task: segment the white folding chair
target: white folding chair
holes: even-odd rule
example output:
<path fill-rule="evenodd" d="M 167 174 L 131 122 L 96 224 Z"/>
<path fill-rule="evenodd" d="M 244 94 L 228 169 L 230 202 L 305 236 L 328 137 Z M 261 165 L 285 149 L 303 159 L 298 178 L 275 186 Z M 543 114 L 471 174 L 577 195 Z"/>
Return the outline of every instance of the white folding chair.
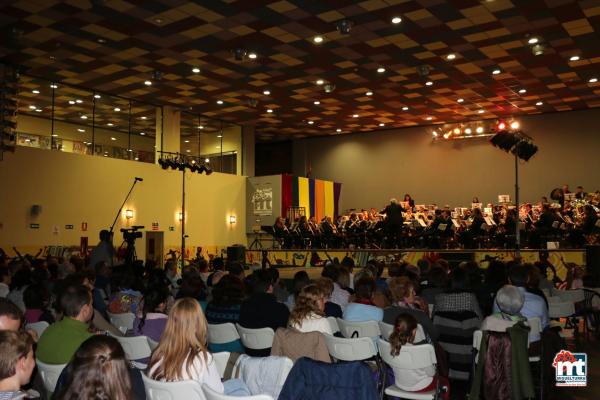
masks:
<path fill-rule="evenodd" d="M 215 363 L 218 371 L 221 378 L 223 378 L 225 370 L 226 370 L 227 364 L 231 354 L 230 352 L 220 352 L 216 353 L 212 353 L 212 356 Z"/>
<path fill-rule="evenodd" d="M 181 399 L 192 400 L 207 400 L 202 390 L 201 386 L 197 381 L 187 380 L 176 382 L 161 382 L 150 379 L 146 374 L 142 372 L 142 379 L 144 384 L 146 395 L 148 400 L 177 400 Z"/>
<path fill-rule="evenodd" d="M 237 329 L 243 346 L 249 349 L 256 350 L 260 350 L 270 348 L 272 347 L 274 336 L 274 331 L 270 328 L 265 328 L 253 329 L 245 328 L 238 324 L 235 325 Z"/>
<path fill-rule="evenodd" d="M 337 322 L 341 333 L 345 338 L 352 338 L 356 334 L 360 337 L 377 337 L 381 335 L 381 334 L 378 322 L 374 321 L 360 321 L 362 322 L 350 321 L 344 320 L 340 318 L 337 318 Z"/>
<path fill-rule="evenodd" d="M 206 384 L 202 384 L 202 389 L 207 400 L 237 400 L 241 399 L 252 400 L 273 400 L 272 396 L 261 394 L 262 395 L 246 396 L 230 396 L 216 392 Z"/>
<path fill-rule="evenodd" d="M 575 289 L 571 290 L 555 290 L 552 295 L 559 297 L 562 301 L 575 303 L 585 301 L 585 294 L 584 290 L 580 289 Z"/>
<path fill-rule="evenodd" d="M 409 370 L 423 369 L 430 368 L 433 377 L 435 375 L 437 362 L 434 347 L 429 344 L 410 346 L 402 346 L 401 350 L 398 356 L 391 356 L 391 344 L 379 338 L 378 343 L 380 355 L 385 363 L 392 367 L 395 377 L 401 376 Z M 393 385 L 384 389 L 387 395 L 398 397 L 403 399 L 426 400 L 433 400 L 436 396 L 436 390 L 432 390 L 427 392 L 421 392 L 417 393 L 403 390 L 398 384 L 398 378 Z"/>
<path fill-rule="evenodd" d="M 433 315 L 434 308 L 434 304 L 428 304 L 428 306 L 429 316 L 432 317 Z"/>
<path fill-rule="evenodd" d="M 146 336 L 136 336 L 134 337 L 115 337 L 122 346 L 126 356 L 130 361 L 133 361 L 147 358 L 151 356 L 152 351 L 150 345 Z"/>
<path fill-rule="evenodd" d="M 49 325 L 49 323 L 44 321 L 39 321 L 39 322 L 27 324 L 25 328 L 28 329 L 35 331 L 38 336 L 38 338 L 41 337 L 43 333 Z"/>
<path fill-rule="evenodd" d="M 135 315 L 132 313 L 125 313 L 115 314 L 108 312 L 109 319 L 112 325 L 113 325 L 118 329 L 124 334 L 129 330 L 133 330 L 133 326 L 135 319 Z"/>
<path fill-rule="evenodd" d="M 328 334 L 324 334 L 329 353 L 335 360 L 348 361 L 366 360 L 376 356 L 377 354 L 377 350 L 373 341 L 370 337 L 348 338 L 339 338 Z"/>
<path fill-rule="evenodd" d="M 159 343 L 155 341 L 148 337 L 147 338 L 147 339 L 149 346 L 151 350 L 152 351 L 153 351 L 157 348 L 158 344 Z"/>
<path fill-rule="evenodd" d="M 237 330 L 235 325 L 232 323 L 224 323 L 222 324 L 208 324 L 208 343 L 213 344 L 220 344 L 229 343 L 241 338 Z"/>
<path fill-rule="evenodd" d="M 549 318 L 566 318 L 572 316 L 575 312 L 574 302 L 569 301 L 553 301 L 549 303 Z"/>
<path fill-rule="evenodd" d="M 332 332 L 335 333 L 340 331 L 339 324 L 338 326 L 337 319 L 334 317 L 330 317 L 327 317 L 327 319 L 330 325 Z"/>
<path fill-rule="evenodd" d="M 45 388 L 50 393 L 54 392 L 58 379 L 63 370 L 67 364 L 47 364 L 40 361 L 36 358 L 36 363 Z"/>
<path fill-rule="evenodd" d="M 381 333 L 381 337 L 385 340 L 388 341 L 389 338 L 394 329 L 393 325 L 380 321 L 378 325 Z M 423 328 L 421 324 L 417 324 L 417 330 L 414 341 L 419 342 L 426 340 L 426 336 Z"/>

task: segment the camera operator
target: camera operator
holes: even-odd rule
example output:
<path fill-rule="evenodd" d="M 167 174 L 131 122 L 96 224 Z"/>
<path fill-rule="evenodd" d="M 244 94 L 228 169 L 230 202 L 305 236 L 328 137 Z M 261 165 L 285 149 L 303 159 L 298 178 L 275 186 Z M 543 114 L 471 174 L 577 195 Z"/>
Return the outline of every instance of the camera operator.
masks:
<path fill-rule="evenodd" d="M 116 254 L 112 242 L 112 238 L 111 233 L 107 230 L 102 230 L 99 235 L 100 241 L 96 247 L 92 251 L 90 257 L 90 261 L 89 265 L 95 267 L 98 263 L 103 262 L 108 266 L 112 267 L 114 264 L 114 259 Z"/>

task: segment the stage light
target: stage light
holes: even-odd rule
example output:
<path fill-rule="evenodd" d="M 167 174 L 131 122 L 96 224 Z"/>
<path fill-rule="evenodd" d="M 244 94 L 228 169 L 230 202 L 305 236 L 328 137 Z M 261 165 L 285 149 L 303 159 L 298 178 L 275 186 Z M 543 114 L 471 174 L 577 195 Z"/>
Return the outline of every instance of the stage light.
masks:
<path fill-rule="evenodd" d="M 502 131 L 506 130 L 507 126 L 505 122 L 503 121 L 499 121 L 497 125 L 497 131 Z"/>
<path fill-rule="evenodd" d="M 132 219 L 134 216 L 134 211 L 129 209 L 127 211 L 126 209 L 125 215 L 127 219 Z"/>
<path fill-rule="evenodd" d="M 484 132 L 484 128 L 480 126 L 476 128 L 476 133 L 481 134 Z"/>
<path fill-rule="evenodd" d="M 323 41 L 323 37 L 319 36 L 317 36 L 313 38 L 314 43 L 322 43 Z"/>
<path fill-rule="evenodd" d="M 520 125 L 521 124 L 517 121 L 512 121 L 510 125 L 511 129 L 515 130 L 519 129 Z"/>
<path fill-rule="evenodd" d="M 449 131 L 443 135 L 444 139 L 449 139 L 452 133 L 453 132 Z"/>
<path fill-rule="evenodd" d="M 453 133 L 456 135 L 460 135 L 461 131 L 461 129 L 457 127 L 458 128 L 454 128 Z"/>
<path fill-rule="evenodd" d="M 493 145 L 507 152 L 508 152 L 521 140 L 521 136 L 519 132 L 513 132 L 501 131 L 494 135 L 490 141 Z"/>
<path fill-rule="evenodd" d="M 402 18 L 400 17 L 393 17 L 392 19 L 392 23 L 394 24 L 398 24 L 402 22 Z"/>
<path fill-rule="evenodd" d="M 434 130 L 433 132 L 432 130 L 432 134 L 434 138 L 437 138 L 439 134 L 438 133 L 438 132 Z"/>

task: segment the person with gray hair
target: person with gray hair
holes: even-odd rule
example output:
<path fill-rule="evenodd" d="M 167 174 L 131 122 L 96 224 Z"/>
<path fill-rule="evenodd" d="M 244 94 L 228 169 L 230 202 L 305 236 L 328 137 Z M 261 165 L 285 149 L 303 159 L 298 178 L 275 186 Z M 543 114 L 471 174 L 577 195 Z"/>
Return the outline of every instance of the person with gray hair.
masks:
<path fill-rule="evenodd" d="M 525 300 L 523 294 L 516 286 L 510 285 L 504 285 L 497 293 L 495 300 L 495 306 L 499 311 L 487 317 L 483 322 L 480 330 L 504 331 L 518 322 L 526 320 L 520 313 Z"/>
<path fill-rule="evenodd" d="M 388 243 L 385 245 L 389 248 L 392 248 L 396 247 L 401 248 L 402 244 L 401 240 L 403 227 L 403 218 L 402 213 L 405 211 L 399 203 L 396 198 L 392 198 L 389 205 L 384 209 L 380 211 L 380 213 L 386 215 L 385 224 L 386 230 L 385 228 Z"/>

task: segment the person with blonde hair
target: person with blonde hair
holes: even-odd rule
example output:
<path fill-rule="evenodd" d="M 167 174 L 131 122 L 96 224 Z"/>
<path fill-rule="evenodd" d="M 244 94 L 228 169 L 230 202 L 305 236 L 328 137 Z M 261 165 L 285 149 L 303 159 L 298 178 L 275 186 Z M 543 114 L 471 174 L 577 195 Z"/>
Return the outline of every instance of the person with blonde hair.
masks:
<path fill-rule="evenodd" d="M 329 334 L 333 334 L 329 323 L 324 313 L 326 298 L 321 287 L 315 284 L 311 284 L 303 287 L 298 295 L 293 311 L 290 313 L 289 326 L 303 332 L 311 332 L 316 331 Z"/>
<path fill-rule="evenodd" d="M 171 309 L 166 326 L 157 347 L 152 354 L 148 369 L 148 375 L 151 379 L 170 382 L 186 380 L 194 380 L 202 384 L 207 384 L 212 390 L 230 395 L 251 395 L 241 380 L 232 380 L 222 383 L 215 361 L 207 349 L 207 342 L 208 332 L 206 319 L 199 302 L 192 298 L 185 297 L 177 300 Z"/>

